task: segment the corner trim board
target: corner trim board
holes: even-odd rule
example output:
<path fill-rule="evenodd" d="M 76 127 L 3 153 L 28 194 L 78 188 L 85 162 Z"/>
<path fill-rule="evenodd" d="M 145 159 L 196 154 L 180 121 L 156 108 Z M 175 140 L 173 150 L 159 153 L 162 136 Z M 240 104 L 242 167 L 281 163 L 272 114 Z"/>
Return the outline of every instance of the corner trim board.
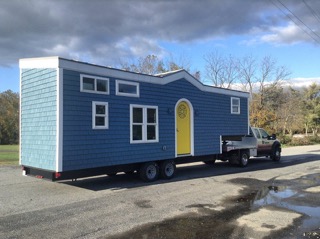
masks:
<path fill-rule="evenodd" d="M 57 67 L 57 114 L 56 118 L 57 117 L 56 121 L 57 123 L 56 128 L 57 126 L 56 145 L 56 172 L 62 172 L 63 168 L 63 69 Z"/>

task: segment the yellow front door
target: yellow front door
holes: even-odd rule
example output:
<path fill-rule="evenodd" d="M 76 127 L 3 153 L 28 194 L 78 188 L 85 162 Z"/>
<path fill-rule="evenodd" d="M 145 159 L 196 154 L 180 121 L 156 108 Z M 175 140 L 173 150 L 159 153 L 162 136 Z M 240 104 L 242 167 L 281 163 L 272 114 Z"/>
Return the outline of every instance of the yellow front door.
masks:
<path fill-rule="evenodd" d="M 187 102 L 183 101 L 178 104 L 178 105 L 176 109 L 176 113 L 177 139 L 177 154 L 180 155 L 190 154 L 191 152 L 191 132 L 190 128 L 191 124 L 190 119 L 190 108 Z"/>

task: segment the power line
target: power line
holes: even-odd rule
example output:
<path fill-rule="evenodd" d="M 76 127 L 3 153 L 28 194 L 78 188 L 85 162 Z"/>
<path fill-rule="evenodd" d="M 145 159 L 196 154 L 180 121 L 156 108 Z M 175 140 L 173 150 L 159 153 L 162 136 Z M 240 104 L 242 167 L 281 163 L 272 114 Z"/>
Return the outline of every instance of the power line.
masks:
<path fill-rule="evenodd" d="M 320 22 L 320 17 L 318 13 L 309 6 L 305 0 L 303 0 L 303 2 L 305 5 L 310 11 L 314 17 L 314 18 Z"/>
<path fill-rule="evenodd" d="M 297 20 L 311 31 L 317 38 L 316 38 L 307 31 L 296 22 L 296 20 L 288 14 L 280 7 L 271 0 L 270 0 L 273 4 L 274 5 L 286 16 L 297 26 L 304 32 L 308 35 L 316 42 L 319 44 L 320 44 L 320 36 L 315 32 L 308 26 L 296 15 L 287 7 L 279 0 L 277 0 L 284 8 L 294 16 Z"/>
<path fill-rule="evenodd" d="M 284 4 L 280 1 L 282 0 L 278 0 L 278 2 L 290 12 L 296 19 L 306 27 L 320 39 L 320 36 L 315 32 L 306 24 L 296 15 Z M 319 44 L 320 42 L 319 40 L 316 40 Z M 310 34 L 307 35 L 311 36 Z"/>

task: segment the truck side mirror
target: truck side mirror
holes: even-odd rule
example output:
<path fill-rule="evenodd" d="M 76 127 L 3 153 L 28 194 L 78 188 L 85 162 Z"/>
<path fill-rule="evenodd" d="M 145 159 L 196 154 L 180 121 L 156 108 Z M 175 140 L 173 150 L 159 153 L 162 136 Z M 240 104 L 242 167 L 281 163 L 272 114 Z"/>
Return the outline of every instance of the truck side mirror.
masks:
<path fill-rule="evenodd" d="M 272 134 L 271 136 L 268 136 L 268 139 L 271 140 L 275 140 L 276 138 L 276 134 Z"/>

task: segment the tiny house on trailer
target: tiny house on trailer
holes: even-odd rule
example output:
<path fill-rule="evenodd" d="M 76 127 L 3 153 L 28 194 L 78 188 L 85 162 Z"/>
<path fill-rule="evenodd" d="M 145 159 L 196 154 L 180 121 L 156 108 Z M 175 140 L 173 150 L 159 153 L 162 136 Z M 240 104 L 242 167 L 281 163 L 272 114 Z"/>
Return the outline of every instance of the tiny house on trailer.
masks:
<path fill-rule="evenodd" d="M 96 175 L 138 171 L 142 179 L 149 181 L 155 180 L 160 176 L 171 179 L 175 171 L 175 164 L 213 160 L 214 156 L 222 152 L 221 138 L 225 136 L 248 134 L 249 129 L 248 108 L 249 93 L 225 89 L 204 85 L 183 69 L 158 75 L 147 75 L 56 57 L 35 58 L 20 59 L 20 81 L 21 87 L 20 108 L 20 161 L 25 175 L 32 175 L 53 180 L 71 179 Z"/>

